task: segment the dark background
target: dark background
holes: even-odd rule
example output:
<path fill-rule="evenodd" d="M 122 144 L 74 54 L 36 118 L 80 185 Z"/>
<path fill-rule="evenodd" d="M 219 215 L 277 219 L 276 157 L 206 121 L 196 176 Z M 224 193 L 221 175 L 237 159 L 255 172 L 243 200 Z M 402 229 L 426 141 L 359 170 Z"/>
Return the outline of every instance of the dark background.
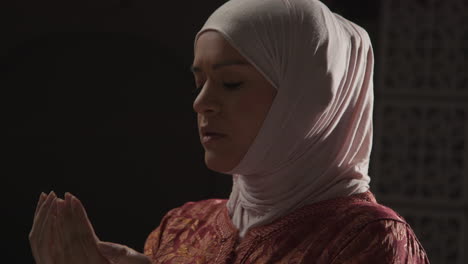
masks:
<path fill-rule="evenodd" d="M 1 72 L 0 86 L 4 128 L 7 134 L 2 145 L 3 159 L 1 178 L 1 213 L 2 223 L 1 242 L 3 246 L 2 263 L 33 263 L 28 238 L 39 193 L 53 190 L 61 197 L 67 190 L 81 199 L 101 240 L 122 243 L 141 251 L 146 237 L 157 225 L 167 211 L 186 202 L 210 198 L 227 198 L 230 191 L 231 177 L 208 170 L 203 161 L 203 149 L 199 143 L 195 114 L 192 107 L 194 85 L 189 68 L 193 58 L 193 38 L 208 16 L 225 1 L 110 1 L 32 1 L 13 1 L 0 9 L 3 28 L 0 44 Z M 324 0 L 332 10 L 367 28 L 377 50 L 379 1 L 371 0 Z"/>

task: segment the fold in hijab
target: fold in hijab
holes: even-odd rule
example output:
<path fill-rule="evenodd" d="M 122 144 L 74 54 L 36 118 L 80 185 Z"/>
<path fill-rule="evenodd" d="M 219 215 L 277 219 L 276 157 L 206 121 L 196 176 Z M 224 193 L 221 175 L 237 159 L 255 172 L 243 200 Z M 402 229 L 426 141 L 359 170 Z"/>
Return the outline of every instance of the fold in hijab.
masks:
<path fill-rule="evenodd" d="M 365 192 L 369 189 L 368 167 L 372 143 L 373 77 L 373 53 L 368 33 L 359 26 L 332 12 L 318 0 L 232 0 L 225 3 L 210 16 L 195 38 L 195 45 L 199 35 L 208 30 L 214 30 L 222 34 L 228 42 L 244 56 L 277 90 L 277 94 L 265 119 L 255 139 L 239 164 L 227 173 L 233 175 L 233 188 L 227 206 L 233 223 L 239 230 L 239 234 L 242 238 L 250 227 L 266 224 L 299 208 L 323 200 Z"/>

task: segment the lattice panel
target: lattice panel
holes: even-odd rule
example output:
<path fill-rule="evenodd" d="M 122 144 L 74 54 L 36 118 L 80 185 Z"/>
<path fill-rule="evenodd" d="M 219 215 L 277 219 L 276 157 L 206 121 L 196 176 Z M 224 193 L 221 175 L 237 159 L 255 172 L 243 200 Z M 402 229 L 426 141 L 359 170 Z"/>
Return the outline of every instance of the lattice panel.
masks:
<path fill-rule="evenodd" d="M 414 230 L 418 238 L 423 245 L 430 259 L 431 263 L 452 264 L 467 264 L 463 261 L 466 259 L 464 247 L 468 241 L 465 235 L 467 232 L 466 228 L 467 218 L 463 213 L 445 212 L 440 212 L 413 210 L 393 208 L 404 217 Z"/>
<path fill-rule="evenodd" d="M 468 0 L 392 0 L 390 1 L 382 1 L 384 18 L 382 28 L 383 39 L 382 43 L 383 47 L 380 58 L 382 67 L 382 78 L 383 84 L 378 86 L 381 91 L 403 93 L 418 93 L 422 91 L 426 93 L 437 94 L 468 94 L 468 77 L 467 73 L 468 50 Z"/>
<path fill-rule="evenodd" d="M 371 188 L 382 203 L 389 205 L 404 216 L 412 226 L 427 252 L 432 264 L 455 264 L 467 263 L 468 239 L 468 69 L 468 0 L 389 0 L 382 1 L 380 49 L 376 60 L 379 64 L 379 78 L 376 83 L 375 139 L 371 163 Z"/>
<path fill-rule="evenodd" d="M 404 201 L 410 199 L 414 202 L 429 204 L 439 204 L 462 205 L 467 196 L 467 164 L 468 148 L 467 144 L 468 124 L 468 105 L 437 104 L 433 103 L 424 104 L 408 103 L 385 103 L 378 108 L 376 116 L 377 130 L 379 141 L 375 143 L 375 150 L 373 160 L 373 189 L 384 199 L 394 201 Z"/>

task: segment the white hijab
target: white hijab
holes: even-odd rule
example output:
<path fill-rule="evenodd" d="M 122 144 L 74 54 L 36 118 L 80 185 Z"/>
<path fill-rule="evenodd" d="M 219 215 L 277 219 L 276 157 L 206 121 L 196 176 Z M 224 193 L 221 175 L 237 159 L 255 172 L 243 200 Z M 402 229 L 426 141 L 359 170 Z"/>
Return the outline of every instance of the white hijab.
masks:
<path fill-rule="evenodd" d="M 365 30 L 331 11 L 319 0 L 232 0 L 225 3 L 212 14 L 195 38 L 195 43 L 202 32 L 209 30 L 216 30 L 272 83 L 277 90 L 277 94 L 257 136 L 239 164 L 228 173 L 233 175 L 233 188 L 227 206 L 233 223 L 239 230 L 239 234 L 242 238 L 250 227 L 266 224 L 299 208 L 323 200 L 365 192 L 369 189 L 368 167 L 372 143 L 373 77 L 373 53 L 369 37 Z"/>

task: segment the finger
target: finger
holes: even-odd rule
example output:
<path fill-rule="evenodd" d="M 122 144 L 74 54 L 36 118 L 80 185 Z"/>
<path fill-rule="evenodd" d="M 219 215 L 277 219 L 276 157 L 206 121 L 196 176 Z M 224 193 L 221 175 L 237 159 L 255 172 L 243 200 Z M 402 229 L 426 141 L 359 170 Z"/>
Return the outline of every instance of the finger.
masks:
<path fill-rule="evenodd" d="M 49 195 L 51 197 L 50 200 L 45 202 L 44 205 L 46 207 L 42 208 L 41 207 L 41 212 L 38 213 L 38 217 L 40 217 L 39 222 L 38 221 L 39 227 L 38 234 L 42 234 L 44 226 L 46 225 L 46 222 L 49 217 L 49 215 L 54 211 L 51 211 L 51 209 L 55 203 L 56 198 L 57 198 L 54 192 L 50 192 L 52 193 Z"/>
<path fill-rule="evenodd" d="M 57 203 L 55 198 L 49 209 L 46 219 L 44 223 L 43 229 L 41 232 L 41 238 L 42 238 L 40 242 L 39 249 L 41 255 L 41 259 L 46 263 L 55 263 L 54 259 L 54 248 L 56 247 L 55 243 L 56 243 L 54 236 L 54 231 L 56 220 L 55 222 L 56 217 Z"/>
<path fill-rule="evenodd" d="M 89 239 L 95 241 L 99 241 L 99 240 L 90 221 L 88 216 L 84 207 L 79 199 L 72 195 L 71 196 L 72 208 L 77 218 L 75 218 L 79 221 L 81 230 L 87 235 L 87 239 Z"/>
<path fill-rule="evenodd" d="M 84 208 L 80 201 L 75 197 L 72 196 L 71 199 L 73 215 L 75 215 L 74 220 L 76 228 L 80 235 L 82 245 L 88 256 L 94 258 L 101 255 L 98 252 L 97 243 L 97 239 L 91 224 L 87 216 Z"/>
<path fill-rule="evenodd" d="M 54 198 L 55 194 L 52 190 L 47 197 L 46 199 L 40 207 L 40 208 L 37 214 L 34 219 L 33 225 L 29 234 L 29 237 L 31 249 L 34 257 L 37 263 L 41 263 L 41 255 L 38 249 L 38 247 L 40 244 L 41 234 L 41 230 L 48 212 L 48 210 Z"/>
<path fill-rule="evenodd" d="M 67 252 L 64 248 L 65 245 L 64 240 L 65 233 L 64 228 L 64 213 L 65 201 L 61 199 L 57 199 L 57 214 L 55 230 L 56 244 L 55 251 L 56 259 L 57 263 L 67 263 L 65 257 L 64 252 Z"/>
<path fill-rule="evenodd" d="M 44 202 L 43 202 L 38 210 L 37 214 L 35 215 L 34 220 L 33 227 L 37 226 L 41 226 L 44 217 L 47 213 L 47 211 L 50 206 L 52 201 L 56 196 L 54 192 L 52 190 L 47 196 Z"/>
<path fill-rule="evenodd" d="M 98 248 L 100 253 L 108 260 L 112 263 L 116 263 L 121 259 L 127 255 L 127 250 L 125 246 L 114 243 L 108 242 L 104 242 L 100 241 L 99 243 L 98 241 Z"/>
<path fill-rule="evenodd" d="M 68 192 L 65 195 L 65 201 L 63 205 L 62 212 L 63 213 L 62 218 L 63 221 L 62 224 L 63 227 L 62 232 L 64 263 L 70 264 L 79 263 L 87 263 L 85 254 L 83 251 L 79 241 L 79 235 L 75 228 L 71 206 L 71 198 Z"/>
<path fill-rule="evenodd" d="M 42 192 L 39 197 L 39 198 L 35 211 L 34 216 L 36 216 L 39 210 L 39 209 L 44 201 L 47 197 L 47 195 L 46 194 Z"/>

